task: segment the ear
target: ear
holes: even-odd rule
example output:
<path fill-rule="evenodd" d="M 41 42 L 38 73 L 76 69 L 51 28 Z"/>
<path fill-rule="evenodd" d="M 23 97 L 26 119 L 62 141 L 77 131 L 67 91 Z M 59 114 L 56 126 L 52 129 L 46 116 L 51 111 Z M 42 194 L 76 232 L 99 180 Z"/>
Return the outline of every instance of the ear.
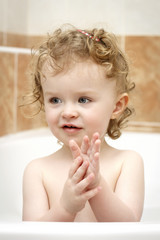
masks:
<path fill-rule="evenodd" d="M 117 99 L 116 102 L 111 118 L 112 119 L 117 119 L 123 112 L 126 108 L 128 104 L 129 98 L 127 93 L 122 93 L 124 94 L 120 94 Z"/>

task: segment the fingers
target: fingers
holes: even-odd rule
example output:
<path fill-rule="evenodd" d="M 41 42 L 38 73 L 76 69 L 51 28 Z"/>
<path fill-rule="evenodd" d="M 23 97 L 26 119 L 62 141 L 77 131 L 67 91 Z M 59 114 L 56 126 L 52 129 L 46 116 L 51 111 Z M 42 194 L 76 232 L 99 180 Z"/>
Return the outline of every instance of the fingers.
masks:
<path fill-rule="evenodd" d="M 94 155 L 94 157 L 92 163 L 92 164 L 95 169 L 99 169 L 99 156 L 100 156 L 99 152 L 96 152 Z"/>
<path fill-rule="evenodd" d="M 95 188 L 88 191 L 84 193 L 83 198 L 84 196 L 84 199 L 88 200 L 95 196 L 96 195 L 100 192 L 102 188 L 99 186 Z"/>
<path fill-rule="evenodd" d="M 74 140 L 70 140 L 69 142 L 69 146 L 73 157 L 75 159 L 79 156 L 81 155 L 81 150 L 78 145 Z"/>
<path fill-rule="evenodd" d="M 76 182 L 80 181 L 83 174 L 83 170 L 84 172 L 85 170 L 84 164 L 88 164 L 86 163 L 84 163 L 82 168 L 78 169 L 82 164 L 82 162 L 88 162 L 90 165 L 91 163 L 90 170 L 92 171 L 88 171 L 88 176 L 89 172 L 94 171 L 94 172 L 99 170 L 99 158 L 101 141 L 99 138 L 99 133 L 94 133 L 92 137 L 91 141 L 90 141 L 88 136 L 84 136 L 81 146 L 81 149 L 74 140 L 70 140 L 69 144 L 74 160 L 74 162 L 70 170 L 69 175 L 70 179 L 75 174 L 74 178 L 76 178 Z M 88 168 L 88 166 L 85 167 Z"/>
<path fill-rule="evenodd" d="M 101 142 L 99 138 L 99 133 L 94 133 L 91 140 L 91 144 L 88 136 L 84 136 L 81 147 L 81 150 L 82 154 L 88 154 L 88 155 L 92 153 L 93 156 L 94 154 L 95 153 L 100 151 L 100 146 Z"/>
<path fill-rule="evenodd" d="M 99 138 L 99 133 L 95 133 L 95 135 L 94 133 L 91 141 L 91 147 L 93 148 L 94 152 L 99 152 L 100 151 L 100 147 L 101 141 Z"/>
<path fill-rule="evenodd" d="M 97 132 L 93 134 L 91 141 L 91 144 L 89 138 L 86 134 L 86 137 L 85 135 L 82 142 L 81 149 L 78 145 L 74 140 L 70 140 L 69 142 L 69 146 L 72 153 L 72 155 L 74 159 L 81 155 L 82 154 L 90 154 L 92 152 L 93 154 L 100 151 L 100 146 L 101 142 L 99 138 L 99 133 Z"/>
<path fill-rule="evenodd" d="M 90 174 L 85 178 L 77 184 L 76 191 L 77 194 L 79 194 L 83 192 L 84 192 L 94 179 L 95 177 L 93 173 Z"/>
<path fill-rule="evenodd" d="M 75 173 L 72 178 L 73 183 L 76 184 L 80 182 L 84 177 L 86 174 L 89 164 L 87 161 L 84 161 L 80 167 L 79 167 Z"/>
<path fill-rule="evenodd" d="M 91 145 L 95 143 L 95 141 L 99 139 L 99 133 L 97 132 L 93 134 L 91 142 Z"/>
<path fill-rule="evenodd" d="M 87 154 L 88 151 L 90 146 L 89 139 L 89 137 L 88 136 L 84 136 L 81 147 L 81 150 L 83 154 Z"/>
<path fill-rule="evenodd" d="M 88 188 L 90 184 L 93 184 L 95 177 L 94 173 L 91 173 L 87 176 L 86 174 L 89 166 L 89 162 L 87 161 L 83 161 L 81 157 L 78 157 L 72 165 L 72 166 L 69 172 L 69 177 L 72 182 L 76 187 L 76 193 L 79 194 L 86 190 L 87 186 Z"/>
<path fill-rule="evenodd" d="M 79 155 L 74 161 L 69 171 L 69 178 L 72 178 L 75 173 L 80 166 L 82 165 L 83 160 Z"/>
<path fill-rule="evenodd" d="M 94 133 L 91 141 L 91 144 L 89 149 L 89 153 L 88 153 L 90 156 L 90 162 L 92 162 L 98 158 L 94 157 L 98 154 L 97 153 L 101 152 L 100 151 L 101 140 L 99 139 L 99 135 L 100 134 L 96 133 L 95 134 Z"/>
<path fill-rule="evenodd" d="M 77 195 L 83 195 L 84 199 L 85 197 L 86 199 L 87 200 L 94 196 L 98 193 L 101 188 L 100 187 L 96 187 L 88 190 L 88 186 L 93 182 L 95 177 L 93 173 L 92 173 L 89 175 L 81 181 L 76 185 L 75 191 Z"/>
<path fill-rule="evenodd" d="M 82 180 L 85 175 L 89 165 L 89 162 L 87 161 L 83 161 L 83 159 L 79 156 L 73 163 L 69 171 L 69 178 L 72 178 L 72 180 L 75 184 Z"/>

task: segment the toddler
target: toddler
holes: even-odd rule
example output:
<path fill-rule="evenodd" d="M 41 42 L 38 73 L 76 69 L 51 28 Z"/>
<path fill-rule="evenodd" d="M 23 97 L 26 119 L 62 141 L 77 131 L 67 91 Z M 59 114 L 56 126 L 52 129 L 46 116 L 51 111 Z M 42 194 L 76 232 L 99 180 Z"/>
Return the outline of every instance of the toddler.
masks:
<path fill-rule="evenodd" d="M 121 133 L 121 129 L 127 117 L 132 114 L 132 110 L 128 106 L 129 94 L 135 85 L 128 80 L 129 68 L 125 57 L 117 45 L 115 37 L 103 29 L 81 30 L 71 27 L 64 28 L 62 27 L 49 36 L 40 46 L 33 57 L 31 78 L 34 84 L 33 97 L 33 102 L 38 102 L 41 110 L 45 111 L 46 120 L 49 127 L 54 136 L 62 143 L 62 147 L 57 152 L 45 157 L 31 161 L 26 168 L 24 173 L 23 188 L 23 219 L 24 221 L 87 222 L 115 222 L 140 221 L 143 209 L 144 193 L 144 183 L 143 162 L 140 156 L 136 152 L 129 150 L 119 150 L 112 147 L 106 142 L 105 138 L 106 134 L 113 139 L 120 137 Z"/>

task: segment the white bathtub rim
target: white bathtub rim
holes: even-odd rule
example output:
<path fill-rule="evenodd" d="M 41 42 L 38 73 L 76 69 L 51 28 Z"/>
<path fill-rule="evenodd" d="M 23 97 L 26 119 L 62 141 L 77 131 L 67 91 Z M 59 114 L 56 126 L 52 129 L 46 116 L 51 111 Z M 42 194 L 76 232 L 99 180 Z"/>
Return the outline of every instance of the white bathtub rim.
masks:
<path fill-rule="evenodd" d="M 121 223 L 90 223 L 86 222 L 76 223 L 52 222 L 10 222 L 4 223 L 6 222 L 0 222 L 0 234 L 9 232 L 13 234 L 20 233 L 28 234 L 32 234 L 36 235 L 37 234 L 53 234 L 60 235 L 62 234 L 66 236 L 67 235 L 80 235 L 100 235 L 109 234 L 109 235 L 113 234 L 117 235 L 125 233 L 129 233 L 136 234 L 143 233 L 147 234 L 147 232 L 150 233 L 158 233 L 160 237 L 160 222 L 158 223 L 148 222 L 142 223 L 144 222 L 140 222 L 132 223 L 134 222 L 127 223 L 129 222 Z M 63 228 L 63 233 L 59 230 L 62 230 Z M 81 232 L 80 229 L 84 229 Z"/>
<path fill-rule="evenodd" d="M 52 134 L 48 127 L 43 127 L 45 128 L 40 128 L 28 130 L 22 131 L 15 133 L 5 135 L 0 137 L 0 144 L 4 144 L 9 142 L 17 140 L 18 142 L 18 140 L 23 141 L 23 139 L 28 139 L 32 137 L 32 138 L 43 137 L 51 137 L 55 138 Z"/>

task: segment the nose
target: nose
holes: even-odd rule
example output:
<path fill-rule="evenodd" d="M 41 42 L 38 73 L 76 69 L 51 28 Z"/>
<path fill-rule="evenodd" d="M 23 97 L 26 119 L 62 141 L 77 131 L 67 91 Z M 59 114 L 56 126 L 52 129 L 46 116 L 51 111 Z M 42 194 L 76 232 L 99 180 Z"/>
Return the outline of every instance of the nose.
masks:
<path fill-rule="evenodd" d="M 72 118 L 76 118 L 80 115 L 79 114 L 76 108 L 73 104 L 66 104 L 63 109 L 62 114 L 61 114 L 63 118 L 68 119 Z"/>

